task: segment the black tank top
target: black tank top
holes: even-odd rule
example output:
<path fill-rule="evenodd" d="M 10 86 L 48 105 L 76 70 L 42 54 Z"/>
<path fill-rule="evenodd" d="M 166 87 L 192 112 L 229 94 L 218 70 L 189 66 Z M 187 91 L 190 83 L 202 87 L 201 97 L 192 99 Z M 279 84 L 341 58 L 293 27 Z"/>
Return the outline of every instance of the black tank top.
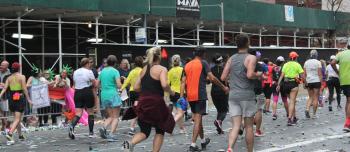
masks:
<path fill-rule="evenodd" d="M 154 93 L 159 94 L 163 96 L 164 95 L 164 91 L 161 85 L 161 84 L 160 80 L 155 80 L 151 77 L 150 72 L 151 66 L 149 65 L 148 64 L 146 72 L 144 76 L 141 80 L 141 89 L 142 93 L 146 93 L 144 92 L 150 93 Z"/>

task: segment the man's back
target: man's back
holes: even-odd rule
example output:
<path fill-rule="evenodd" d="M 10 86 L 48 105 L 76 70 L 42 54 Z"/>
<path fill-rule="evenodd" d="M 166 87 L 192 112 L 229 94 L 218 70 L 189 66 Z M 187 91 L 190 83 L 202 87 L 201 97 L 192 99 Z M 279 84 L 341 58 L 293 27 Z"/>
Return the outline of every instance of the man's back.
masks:
<path fill-rule="evenodd" d="M 206 85 L 206 81 L 207 75 L 210 71 L 208 63 L 206 61 L 198 59 L 194 59 L 185 65 L 184 75 L 186 76 L 186 89 L 187 99 L 189 102 L 194 101 L 203 100 L 207 100 Z"/>

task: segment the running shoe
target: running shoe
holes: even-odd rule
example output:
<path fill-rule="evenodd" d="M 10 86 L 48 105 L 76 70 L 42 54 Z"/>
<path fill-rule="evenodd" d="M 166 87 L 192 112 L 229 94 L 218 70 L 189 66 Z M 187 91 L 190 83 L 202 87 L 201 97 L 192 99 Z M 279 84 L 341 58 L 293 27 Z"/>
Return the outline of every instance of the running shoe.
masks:
<path fill-rule="evenodd" d="M 187 134 L 186 129 L 180 129 L 179 134 Z"/>
<path fill-rule="evenodd" d="M 197 147 L 199 146 L 193 146 L 195 147 L 191 146 L 189 148 L 189 152 L 200 152 L 201 150 Z"/>
<path fill-rule="evenodd" d="M 74 132 L 74 128 L 70 125 L 68 125 L 69 137 L 70 139 L 74 140 L 75 138 Z"/>
<path fill-rule="evenodd" d="M 6 136 L 7 141 L 7 145 L 13 145 L 15 142 L 13 136 L 14 135 L 8 134 Z"/>
<path fill-rule="evenodd" d="M 277 120 L 277 114 L 273 114 L 272 118 L 273 120 Z"/>
<path fill-rule="evenodd" d="M 298 119 L 295 117 L 294 117 L 292 122 L 292 126 L 293 126 L 297 125 Z"/>
<path fill-rule="evenodd" d="M 124 141 L 123 146 L 123 148 L 124 152 L 133 152 L 134 150 L 134 145 L 133 145 L 128 141 Z"/>
<path fill-rule="evenodd" d="M 216 129 L 218 133 L 219 134 L 223 134 L 222 126 L 221 125 L 221 121 L 219 120 L 215 120 L 214 123 L 215 127 L 216 125 Z"/>
<path fill-rule="evenodd" d="M 22 141 L 26 140 L 26 137 L 23 135 L 21 135 L 20 134 L 19 139 Z"/>
<path fill-rule="evenodd" d="M 130 128 L 128 134 L 133 136 L 134 134 L 135 136 L 135 129 L 134 128 Z"/>
<path fill-rule="evenodd" d="M 309 111 L 306 110 L 305 113 L 305 117 L 309 119 L 310 118 L 310 114 Z"/>
<path fill-rule="evenodd" d="M 293 126 L 293 123 L 291 119 L 288 119 L 287 126 Z"/>
<path fill-rule="evenodd" d="M 260 137 L 264 136 L 262 132 L 260 131 L 262 130 L 256 130 L 255 135 L 256 137 Z"/>
<path fill-rule="evenodd" d="M 90 132 L 89 134 L 89 138 L 95 138 L 96 137 L 93 132 Z"/>
<path fill-rule="evenodd" d="M 232 152 L 232 149 L 230 148 L 228 148 L 226 152 Z"/>
<path fill-rule="evenodd" d="M 207 146 L 210 142 L 210 139 L 208 138 L 206 138 L 204 143 L 201 143 L 201 149 L 204 150 L 205 150 Z"/>
<path fill-rule="evenodd" d="M 344 125 L 343 131 L 346 132 L 350 132 L 350 124 L 348 125 Z"/>
<path fill-rule="evenodd" d="M 109 134 L 108 136 L 107 134 L 107 141 L 110 142 L 114 142 L 118 141 L 118 139 L 116 135 Z"/>
<path fill-rule="evenodd" d="M 333 112 L 332 107 L 330 104 L 328 108 L 331 113 L 332 110 Z"/>
<path fill-rule="evenodd" d="M 100 137 L 103 139 L 107 139 L 107 130 L 104 128 L 99 128 Z"/>
<path fill-rule="evenodd" d="M 342 106 L 340 105 L 337 106 L 338 109 L 342 109 Z"/>

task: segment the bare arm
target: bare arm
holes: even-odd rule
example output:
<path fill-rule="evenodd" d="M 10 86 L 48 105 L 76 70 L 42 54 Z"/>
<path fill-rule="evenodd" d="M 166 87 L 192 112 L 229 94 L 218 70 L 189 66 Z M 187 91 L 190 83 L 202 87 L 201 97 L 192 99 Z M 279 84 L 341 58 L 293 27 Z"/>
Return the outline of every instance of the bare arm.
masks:
<path fill-rule="evenodd" d="M 232 61 L 232 57 L 230 57 L 225 66 L 223 72 L 221 76 L 221 80 L 223 81 L 227 81 L 229 73 L 230 73 L 230 66 Z"/>
<path fill-rule="evenodd" d="M 247 78 L 250 79 L 256 79 L 260 77 L 262 75 L 260 74 L 259 74 L 255 72 L 254 73 L 255 69 L 257 60 L 255 56 L 251 55 L 249 55 L 246 60 L 247 60 L 247 63 L 245 65 L 247 69 Z"/>
<path fill-rule="evenodd" d="M 278 81 L 278 85 L 279 87 L 285 75 L 283 72 L 282 72 L 280 77 Z"/>
<path fill-rule="evenodd" d="M 321 83 L 323 79 L 322 69 L 320 68 L 318 68 L 318 73 L 320 80 Z M 304 73 L 306 73 L 305 71 Z"/>
<path fill-rule="evenodd" d="M 180 97 L 184 97 L 184 95 L 186 84 L 186 76 L 183 76 L 181 80 L 180 94 Z"/>
<path fill-rule="evenodd" d="M 118 88 L 121 88 L 122 87 L 121 78 L 118 78 L 115 80 Z"/>
<path fill-rule="evenodd" d="M 26 84 L 26 80 L 25 76 L 22 76 L 21 81 L 21 83 L 23 90 L 24 93 L 28 102 L 31 103 L 32 103 L 30 98 Z"/>
<path fill-rule="evenodd" d="M 213 75 L 212 72 L 209 72 L 208 75 L 209 80 L 213 83 L 221 87 L 221 89 L 225 91 L 225 93 L 228 89 L 226 86 Z"/>
<path fill-rule="evenodd" d="M 32 81 L 33 77 L 30 77 L 27 82 L 26 87 L 31 87 L 32 85 Z"/>
<path fill-rule="evenodd" d="M 307 79 L 307 73 L 305 68 L 304 67 L 304 72 L 302 76 L 304 77 L 301 77 L 305 80 L 305 84 L 307 84 L 306 77 Z"/>
<path fill-rule="evenodd" d="M 4 87 L 1 92 L 0 94 L 0 98 L 2 98 L 4 94 L 7 90 L 9 85 L 9 81 L 8 83 L 9 78 L 8 78 L 5 83 Z"/>
<path fill-rule="evenodd" d="M 167 68 L 166 70 L 165 68 L 161 70 L 160 76 L 160 80 L 162 87 L 166 93 L 167 92 L 170 93 L 172 95 L 176 94 L 171 90 L 171 89 L 168 83 L 167 72 L 168 74 Z"/>
<path fill-rule="evenodd" d="M 135 84 L 134 85 L 134 91 L 137 92 L 141 92 L 141 80 L 145 74 L 147 67 L 148 66 L 145 66 L 142 71 Z"/>

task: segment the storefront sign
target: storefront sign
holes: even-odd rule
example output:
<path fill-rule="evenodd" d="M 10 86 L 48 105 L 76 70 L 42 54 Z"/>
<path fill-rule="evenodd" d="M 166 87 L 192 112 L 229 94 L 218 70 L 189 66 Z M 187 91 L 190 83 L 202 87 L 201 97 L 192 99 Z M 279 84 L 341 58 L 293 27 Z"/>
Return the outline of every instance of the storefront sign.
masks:
<path fill-rule="evenodd" d="M 199 18 L 200 16 L 200 0 L 175 0 L 177 1 L 176 6 L 176 16 L 179 17 L 186 17 Z"/>
<path fill-rule="evenodd" d="M 285 20 L 288 22 L 294 22 L 294 11 L 293 6 L 291 6 L 285 5 Z"/>

